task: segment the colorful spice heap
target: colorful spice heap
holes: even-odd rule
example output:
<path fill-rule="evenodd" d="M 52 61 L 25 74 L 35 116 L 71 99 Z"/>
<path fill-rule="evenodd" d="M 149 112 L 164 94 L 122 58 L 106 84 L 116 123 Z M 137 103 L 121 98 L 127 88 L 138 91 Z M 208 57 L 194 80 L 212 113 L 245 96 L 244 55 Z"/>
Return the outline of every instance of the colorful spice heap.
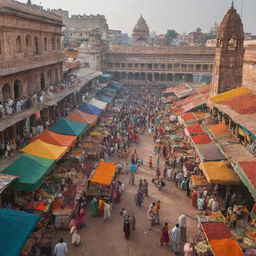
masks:
<path fill-rule="evenodd" d="M 224 239 L 222 240 L 211 240 L 210 243 L 211 248 L 214 255 L 217 256 L 225 256 L 229 255 L 236 256 L 243 256 L 243 254 L 242 250 L 237 242 L 233 240 L 229 239 Z"/>
<path fill-rule="evenodd" d="M 196 115 L 195 117 L 194 113 L 190 112 L 190 113 L 183 114 L 181 117 L 182 119 L 186 121 L 186 120 L 195 119 L 196 119 Z"/>
<path fill-rule="evenodd" d="M 243 170 L 253 187 L 256 188 L 256 162 L 254 161 L 250 161 L 252 162 L 239 162 L 239 164 Z"/>
<path fill-rule="evenodd" d="M 228 105 L 230 108 L 240 114 L 251 114 L 256 113 L 256 96 L 254 95 L 243 95 L 239 96 L 229 100 L 223 101 L 222 104 Z M 242 102 L 243 104 L 240 103 Z"/>
<path fill-rule="evenodd" d="M 210 223 L 202 223 L 202 226 L 205 234 L 209 241 L 214 240 L 219 240 L 227 238 L 232 238 L 232 235 L 229 229 L 225 224 L 214 222 Z"/>

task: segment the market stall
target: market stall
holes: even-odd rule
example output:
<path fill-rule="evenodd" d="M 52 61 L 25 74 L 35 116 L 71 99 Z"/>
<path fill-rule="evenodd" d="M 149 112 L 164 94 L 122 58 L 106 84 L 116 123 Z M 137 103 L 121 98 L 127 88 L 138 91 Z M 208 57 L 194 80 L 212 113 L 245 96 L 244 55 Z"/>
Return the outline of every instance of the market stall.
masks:
<path fill-rule="evenodd" d="M 88 103 L 81 105 L 78 107 L 78 111 L 79 110 L 86 113 L 94 115 L 99 115 L 99 116 L 103 114 L 103 110 L 96 107 Z"/>
<path fill-rule="evenodd" d="M 205 144 L 200 145 L 196 145 L 196 150 L 202 162 L 203 161 L 216 161 L 225 160 L 226 158 L 226 157 L 222 152 L 219 147 L 215 144 Z"/>
<path fill-rule="evenodd" d="M 95 98 L 93 98 L 89 101 L 89 105 L 90 104 L 100 109 L 105 110 L 107 106 L 108 103 L 101 101 Z"/>
<path fill-rule="evenodd" d="M 0 248 L 1 256 L 20 255 L 20 252 L 26 243 L 28 239 L 34 230 L 39 220 L 39 216 L 37 215 L 14 210 L 6 209 L 0 209 Z"/>
<path fill-rule="evenodd" d="M 116 164 L 111 162 L 99 162 L 99 163 L 95 170 L 92 174 L 89 180 L 88 187 L 86 192 L 87 196 L 93 196 L 97 195 L 97 196 L 105 198 L 109 200 L 111 200 L 112 194 L 112 183 L 115 176 L 116 168 Z"/>
<path fill-rule="evenodd" d="M 58 146 L 51 144 L 46 143 L 38 139 L 37 139 L 20 150 L 21 151 L 27 154 L 39 157 L 48 159 L 52 159 L 56 160 L 61 158 L 69 149 L 68 147 L 62 146 Z"/>
<path fill-rule="evenodd" d="M 95 125 L 98 119 L 98 115 L 93 115 L 86 113 L 83 112 L 76 109 L 71 114 L 66 117 L 66 119 L 77 122 L 82 123 L 88 124 L 91 125 Z"/>
<path fill-rule="evenodd" d="M 76 136 L 79 136 L 86 132 L 89 128 L 88 124 L 73 121 L 63 118 L 59 120 L 50 128 L 50 131 L 61 134 Z"/>
<path fill-rule="evenodd" d="M 199 166 L 199 167 L 203 172 L 208 182 L 212 184 L 234 185 L 240 184 L 240 182 L 241 182 L 239 177 L 234 170 L 227 162 L 223 161 L 216 161 L 212 162 L 210 161 L 208 162 L 201 162 Z"/>
<path fill-rule="evenodd" d="M 59 146 L 73 147 L 75 145 L 77 138 L 76 136 L 66 135 L 61 134 L 49 131 L 50 130 L 45 130 L 45 131 L 39 134 L 34 140 L 38 139 L 46 143 L 54 145 Z"/>

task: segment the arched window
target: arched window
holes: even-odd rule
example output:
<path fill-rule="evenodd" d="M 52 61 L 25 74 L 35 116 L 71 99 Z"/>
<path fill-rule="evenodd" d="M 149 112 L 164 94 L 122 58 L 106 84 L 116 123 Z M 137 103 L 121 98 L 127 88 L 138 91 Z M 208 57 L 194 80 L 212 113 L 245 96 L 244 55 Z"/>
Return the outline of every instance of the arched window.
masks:
<path fill-rule="evenodd" d="M 53 38 L 51 38 L 51 49 L 54 50 L 55 50 L 55 39 Z"/>
<path fill-rule="evenodd" d="M 31 46 L 31 39 L 30 35 L 27 35 L 26 38 L 26 48 L 32 47 Z"/>
<path fill-rule="evenodd" d="M 16 51 L 17 53 L 21 53 L 22 51 L 21 41 L 21 37 L 19 35 L 16 40 Z"/>
<path fill-rule="evenodd" d="M 61 48 L 60 40 L 61 39 L 57 38 L 57 50 L 60 50 Z"/>
<path fill-rule="evenodd" d="M 39 44 L 38 39 L 36 36 L 34 39 L 34 50 L 33 48 L 34 55 L 40 54 L 39 53 Z"/>
<path fill-rule="evenodd" d="M 3 102 L 6 102 L 9 97 L 11 97 L 11 89 L 9 84 L 8 83 L 4 85 L 2 89 Z"/>
<path fill-rule="evenodd" d="M 16 80 L 14 83 L 14 98 L 16 99 L 22 96 L 22 85 L 20 80 Z"/>
<path fill-rule="evenodd" d="M 44 50 L 46 53 L 47 49 L 47 38 L 45 36 L 44 41 Z"/>

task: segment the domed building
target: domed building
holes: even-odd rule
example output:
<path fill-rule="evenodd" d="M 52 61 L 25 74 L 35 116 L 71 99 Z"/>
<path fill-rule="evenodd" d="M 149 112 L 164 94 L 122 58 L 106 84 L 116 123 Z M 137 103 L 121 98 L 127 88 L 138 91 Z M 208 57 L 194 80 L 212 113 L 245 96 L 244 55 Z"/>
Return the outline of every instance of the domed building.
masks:
<path fill-rule="evenodd" d="M 149 39 L 149 28 L 145 20 L 141 15 L 135 26 L 133 30 L 132 37 L 133 35 L 133 44 L 138 45 L 144 45 L 148 43 Z"/>

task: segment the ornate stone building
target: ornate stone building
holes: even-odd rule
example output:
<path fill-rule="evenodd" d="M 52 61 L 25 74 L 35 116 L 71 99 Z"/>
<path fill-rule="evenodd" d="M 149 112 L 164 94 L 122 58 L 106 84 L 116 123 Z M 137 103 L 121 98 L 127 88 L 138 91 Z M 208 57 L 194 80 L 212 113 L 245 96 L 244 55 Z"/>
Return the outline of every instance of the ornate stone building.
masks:
<path fill-rule="evenodd" d="M 135 26 L 133 30 L 132 36 L 133 38 L 133 44 L 136 45 L 144 45 L 148 43 L 149 39 L 149 28 L 145 20 L 141 15 Z"/>
<path fill-rule="evenodd" d="M 37 6 L 29 4 L 25 4 L 12 0 L 1 0 L 0 5 L 0 101 L 4 101 L 9 97 L 18 98 L 22 96 L 32 95 L 33 93 L 48 87 L 51 84 L 56 83 L 62 79 L 63 69 L 63 63 L 65 56 L 61 47 L 61 35 L 62 21 L 61 17 L 46 11 Z"/>
<path fill-rule="evenodd" d="M 241 86 L 242 84 L 243 63 L 244 51 L 243 43 L 244 41 L 244 36 L 243 25 L 239 15 L 232 4 L 231 8 L 227 12 L 223 19 L 218 33 L 217 40 L 215 58 L 213 72 L 211 95 L 213 95 L 227 91 Z"/>
<path fill-rule="evenodd" d="M 256 91 L 256 43 L 255 41 L 255 45 L 251 45 L 245 46 L 245 51 L 243 67 L 243 80 L 242 85 L 247 87 L 255 91 Z"/>
<path fill-rule="evenodd" d="M 114 79 L 161 81 L 166 81 L 170 82 L 183 80 L 193 82 L 199 82 L 203 76 L 211 76 L 213 60 L 214 60 L 214 49 L 203 47 L 185 47 L 175 46 L 153 45 L 148 45 L 149 33 L 149 29 L 142 15 L 133 29 L 133 44 L 129 46 L 124 46 L 110 45 L 104 52 L 104 66 L 102 67 L 104 71 L 112 74 Z"/>

